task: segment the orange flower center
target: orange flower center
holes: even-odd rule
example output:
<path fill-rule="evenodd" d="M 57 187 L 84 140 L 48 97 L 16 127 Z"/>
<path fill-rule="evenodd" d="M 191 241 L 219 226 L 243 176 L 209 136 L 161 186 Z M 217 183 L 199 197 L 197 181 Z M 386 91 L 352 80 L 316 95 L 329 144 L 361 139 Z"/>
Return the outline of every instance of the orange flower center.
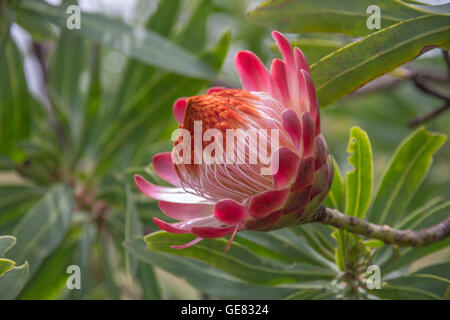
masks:
<path fill-rule="evenodd" d="M 188 98 L 184 122 L 180 127 L 190 131 L 192 135 L 194 131 L 194 121 L 201 121 L 203 133 L 207 130 L 214 128 L 220 130 L 223 134 L 229 129 L 245 128 L 247 126 L 243 115 L 252 115 L 257 116 L 258 112 L 254 106 L 254 102 L 259 99 L 246 90 L 238 89 L 226 89 L 206 95 L 195 96 Z"/>

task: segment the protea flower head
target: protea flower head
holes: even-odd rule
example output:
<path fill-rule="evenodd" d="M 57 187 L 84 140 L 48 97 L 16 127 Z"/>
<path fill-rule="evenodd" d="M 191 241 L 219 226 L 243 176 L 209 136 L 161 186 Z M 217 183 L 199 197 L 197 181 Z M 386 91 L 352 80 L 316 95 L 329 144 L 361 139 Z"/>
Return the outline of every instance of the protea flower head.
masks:
<path fill-rule="evenodd" d="M 326 143 L 321 134 L 319 109 L 307 60 L 299 48 L 292 49 L 288 40 L 275 30 L 272 34 L 282 52 L 283 60 L 274 59 L 269 72 L 254 53 L 247 51 L 238 52 L 235 59 L 236 70 L 240 77 L 243 89 L 212 88 L 204 95 L 178 99 L 174 104 L 174 115 L 184 133 L 177 136 L 172 152 L 156 154 L 152 160 L 156 174 L 175 187 L 157 186 L 147 181 L 140 175 L 135 176 L 136 186 L 146 195 L 157 200 L 160 208 L 166 215 L 180 221 L 171 224 L 154 217 L 154 222 L 162 229 L 172 233 L 193 233 L 197 238 L 186 244 L 173 247 L 179 249 L 193 245 L 203 239 L 230 236 L 228 248 L 236 232 L 243 230 L 268 231 L 296 224 L 311 222 L 326 196 L 332 181 L 333 169 Z M 197 160 L 199 153 L 196 147 L 207 149 L 208 141 L 216 141 L 219 134 L 226 136 L 225 148 L 222 144 L 210 153 L 215 160 L 237 155 L 248 157 L 257 146 L 248 135 L 243 137 L 243 144 L 234 147 L 234 138 L 242 137 L 242 132 L 253 128 L 261 132 L 274 132 L 270 140 L 268 135 L 259 137 L 259 141 L 265 141 L 269 161 L 267 167 L 261 162 L 221 162 L 197 161 L 184 163 L 174 159 L 181 155 L 191 160 Z M 194 141 L 196 130 L 205 135 L 200 143 Z M 231 138 L 227 135 L 230 129 L 240 132 Z M 179 148 L 184 142 L 184 146 L 193 147 L 195 151 Z M 211 129 L 216 130 L 207 137 L 205 133 Z M 194 134 L 194 139 L 190 139 L 189 134 Z M 231 144 L 235 149 L 228 149 Z"/>

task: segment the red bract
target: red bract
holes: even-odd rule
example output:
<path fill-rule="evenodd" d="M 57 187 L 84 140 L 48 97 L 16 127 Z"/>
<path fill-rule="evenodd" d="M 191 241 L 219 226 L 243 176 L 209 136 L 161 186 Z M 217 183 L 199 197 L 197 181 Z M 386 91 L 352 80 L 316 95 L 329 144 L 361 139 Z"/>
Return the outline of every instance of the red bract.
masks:
<path fill-rule="evenodd" d="M 157 200 L 160 208 L 166 215 L 180 221 L 175 223 L 167 223 L 155 217 L 154 222 L 162 229 L 172 233 L 192 233 L 197 237 L 194 241 L 174 248 L 184 248 L 197 243 L 202 239 L 222 237 L 231 234 L 229 245 L 236 232 L 244 229 L 268 231 L 296 224 L 310 222 L 327 195 L 333 177 L 333 169 L 326 143 L 320 132 L 320 113 L 308 64 L 302 52 L 296 47 L 293 51 L 289 42 L 281 33 L 273 32 L 273 36 L 280 48 L 284 60 L 274 59 L 269 72 L 256 55 L 248 51 L 241 51 L 236 56 L 235 64 L 244 89 L 211 88 L 206 95 L 178 99 L 175 103 L 173 110 L 180 127 L 190 133 L 194 133 L 195 121 L 202 121 L 202 133 L 209 129 L 215 129 L 224 134 L 229 129 L 275 129 L 279 130 L 279 142 L 275 145 L 272 140 L 266 142 L 271 161 L 268 167 L 269 174 L 261 174 L 262 163 L 228 163 L 216 164 L 175 163 L 169 152 L 155 155 L 153 159 L 154 169 L 159 176 L 175 187 L 163 187 L 152 184 L 140 176 L 135 176 L 135 184 L 146 195 Z M 243 151 L 247 157 L 253 146 L 248 142 Z M 175 143 L 175 148 L 184 138 L 180 137 Z M 192 152 L 191 159 L 197 156 Z M 233 154 L 239 154 L 235 149 Z"/>

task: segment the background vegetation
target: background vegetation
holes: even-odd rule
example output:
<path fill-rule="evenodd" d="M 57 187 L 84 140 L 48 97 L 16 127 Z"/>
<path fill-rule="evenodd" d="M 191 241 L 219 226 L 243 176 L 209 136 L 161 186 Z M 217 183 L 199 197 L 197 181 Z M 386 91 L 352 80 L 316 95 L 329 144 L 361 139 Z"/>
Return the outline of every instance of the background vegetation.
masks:
<path fill-rule="evenodd" d="M 150 163 L 153 154 L 170 149 L 170 134 L 176 126 L 171 110 L 175 98 L 203 93 L 210 85 L 240 86 L 233 65 L 235 51 L 248 48 L 269 63 L 278 54 L 269 35 L 273 28 L 288 34 L 293 43 L 302 49 L 309 60 L 320 103 L 324 135 L 342 174 L 337 174 L 327 204 L 349 214 L 355 191 L 344 173 L 370 167 L 372 155 L 361 163 L 346 160 L 356 144 L 370 146 L 361 151 L 367 156 L 372 145 L 374 180 L 369 173 L 365 184 L 357 186 L 366 197 L 367 209 L 354 215 L 401 228 L 421 229 L 448 217 L 450 186 L 450 145 L 444 140 L 449 131 L 449 74 L 450 18 L 448 5 L 436 6 L 391 0 L 330 1 L 326 0 L 274 0 L 269 2 L 232 0 L 191 0 L 129 1 L 125 12 L 108 1 L 82 1 L 81 30 L 66 29 L 66 8 L 77 1 L 64 1 L 58 5 L 36 0 L 0 1 L 0 237 L 0 298 L 39 299 L 145 299 L 178 298 L 302 299 L 339 298 L 438 299 L 449 298 L 450 238 L 424 248 L 400 248 L 314 224 L 266 233 L 240 232 L 228 254 L 222 253 L 226 240 L 202 241 L 198 246 L 179 251 L 168 250 L 169 244 L 186 242 L 188 236 L 156 233 L 146 238 L 150 251 L 141 237 L 157 230 L 151 219 L 162 215 L 155 202 L 140 195 L 133 184 L 132 174 L 140 173 L 157 182 Z M 366 290 L 364 279 L 369 264 L 380 265 L 384 284 L 382 290 Z M 67 290 L 67 266 L 75 264 L 82 269 L 82 290 Z M 375 4 L 381 8 L 381 30 L 369 30 L 366 25 L 368 6 Z M 439 108 L 443 111 L 427 120 L 422 116 Z M 427 129 L 413 127 L 422 120 Z"/>

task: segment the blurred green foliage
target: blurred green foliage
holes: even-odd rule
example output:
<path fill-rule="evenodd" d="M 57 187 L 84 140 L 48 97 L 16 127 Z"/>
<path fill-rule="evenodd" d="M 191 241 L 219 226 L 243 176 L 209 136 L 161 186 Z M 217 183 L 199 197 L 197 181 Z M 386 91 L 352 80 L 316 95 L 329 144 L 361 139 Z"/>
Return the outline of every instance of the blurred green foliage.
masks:
<path fill-rule="evenodd" d="M 107 14 L 108 8 L 95 12 L 83 12 L 81 30 L 69 30 L 65 27 L 66 7 L 77 2 L 65 0 L 59 7 L 35 0 L 0 1 L 0 234 L 16 237 L 0 237 L 0 298 L 43 299 L 137 299 L 192 298 L 190 286 L 208 297 L 255 299 L 388 298 L 444 298 L 448 295 L 450 262 L 448 239 L 424 248 L 398 248 L 316 224 L 264 233 L 239 232 L 229 253 L 223 254 L 225 239 L 208 240 L 188 249 L 174 252 L 167 245 L 187 242 L 190 236 L 154 233 L 143 240 L 143 236 L 157 230 L 151 218 L 163 216 L 155 202 L 141 196 L 132 184 L 132 174 L 142 173 L 157 181 L 150 164 L 153 154 L 170 148 L 170 134 L 177 125 L 172 116 L 172 104 L 178 97 L 200 94 L 213 85 L 240 87 L 232 62 L 236 51 L 244 49 L 253 51 L 268 64 L 278 53 L 271 49 L 270 28 L 289 33 L 292 44 L 301 48 L 309 59 L 322 110 L 322 130 L 337 164 L 335 178 L 327 204 L 343 211 L 351 204 L 354 188 L 345 172 L 374 170 L 362 186 L 369 221 L 386 222 L 400 228 L 424 228 L 440 221 L 448 215 L 450 188 L 450 145 L 445 144 L 437 151 L 445 139 L 428 131 L 449 134 L 450 113 L 443 113 L 425 124 L 427 129 L 412 131 L 407 122 L 442 105 L 442 100 L 415 88 L 412 75 L 422 74 L 442 92 L 450 92 L 444 59 L 437 52 L 414 59 L 432 46 L 449 47 L 449 17 L 446 8 L 411 6 L 392 0 L 349 1 L 305 0 L 274 0 L 263 4 L 248 0 L 180 0 L 138 1 L 132 20 L 125 21 L 121 15 Z M 353 270 L 353 266 L 366 267 L 369 262 L 382 266 L 383 290 L 353 292 L 348 284 L 365 270 Z M 394 162 L 415 164 L 410 179 L 392 201 L 394 209 L 384 206 L 404 167 L 387 169 L 396 149 Z M 362 143 L 370 163 L 347 162 L 348 135 L 353 126 L 354 143 Z M 382 30 L 369 30 L 366 26 L 368 4 L 378 4 L 382 10 Z M 80 266 L 83 274 L 81 290 L 68 290 L 66 267 L 73 264 Z M 24 49 L 15 30 L 24 30 L 30 38 Z M 428 142 L 432 145 L 414 162 L 415 150 Z M 37 92 L 30 90 L 30 76 L 39 84 Z M 177 290 L 171 290 L 174 281 L 166 272 L 176 275 Z M 349 210 L 362 217 L 366 210 Z M 26 68 L 25 60 L 35 65 L 34 69 Z M 248 8 L 260 5 L 247 16 Z M 388 218 L 378 216 L 380 212 L 389 213 Z"/>

